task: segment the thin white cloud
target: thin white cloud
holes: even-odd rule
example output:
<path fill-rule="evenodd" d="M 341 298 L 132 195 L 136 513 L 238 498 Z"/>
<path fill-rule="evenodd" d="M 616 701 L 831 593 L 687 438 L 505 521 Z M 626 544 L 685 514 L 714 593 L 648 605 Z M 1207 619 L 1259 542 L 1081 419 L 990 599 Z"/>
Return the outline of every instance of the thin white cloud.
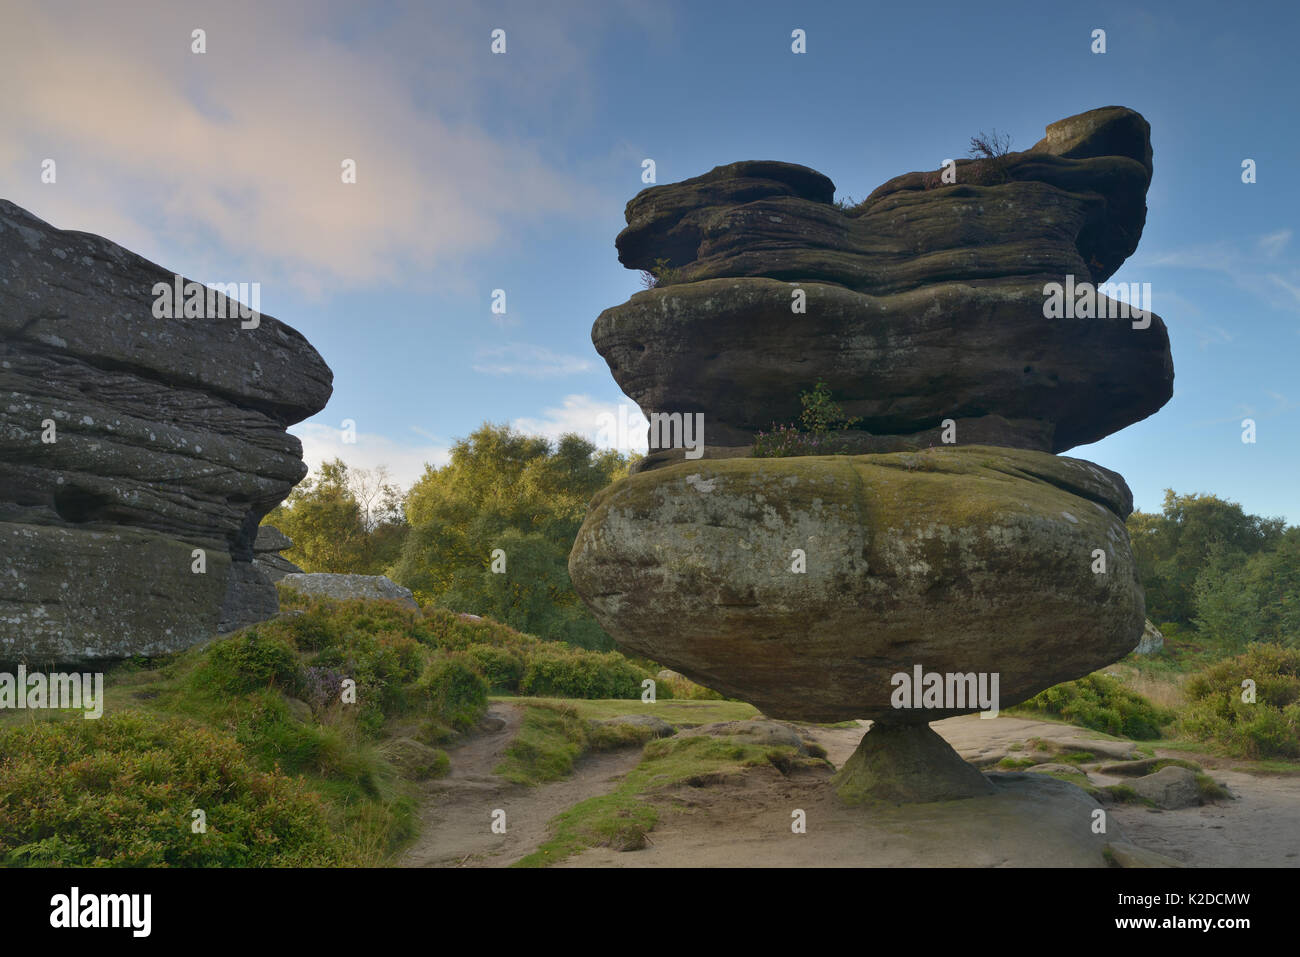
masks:
<path fill-rule="evenodd" d="M 1277 256 L 1292 238 L 1292 230 L 1288 228 L 1258 238 L 1258 247 L 1270 258 Z"/>
<path fill-rule="evenodd" d="M 473 366 L 474 371 L 489 375 L 522 376 L 541 378 L 569 375 L 590 370 L 594 364 L 589 360 L 581 357 L 557 353 L 543 346 L 524 344 L 514 344 L 479 350 L 478 359 Z"/>
<path fill-rule="evenodd" d="M 0 98 L 0 121 L 7 142 L 25 146 L 0 150 L 0 174 L 10 199 L 60 228 L 97 232 L 201 280 L 283 282 L 313 295 L 419 277 L 448 289 L 470 280 L 457 267 L 465 258 L 526 235 L 527 229 L 555 216 L 584 216 L 602 204 L 564 161 L 545 156 L 540 142 L 504 133 L 476 112 L 481 91 L 518 91 L 537 108 L 561 92 L 537 61 L 556 55 L 549 69 L 574 90 L 585 89 L 584 44 L 525 6 L 511 13 L 517 49 L 506 57 L 492 57 L 473 9 L 431 12 L 424 4 L 397 5 L 356 32 L 344 28 L 361 9 L 337 3 L 180 3 L 80 4 L 73 8 L 43 0 L 6 0 L 0 39 L 0 88 L 16 92 Z M 57 183 L 40 182 L 40 160 L 57 161 Z M 191 52 L 191 30 L 206 30 L 207 53 Z M 342 183 L 342 162 L 356 161 L 356 184 Z"/>
<path fill-rule="evenodd" d="M 1266 276 L 1270 281 L 1290 294 L 1300 305 L 1300 287 L 1293 283 L 1274 273 L 1271 273 Z"/>
<path fill-rule="evenodd" d="M 290 427 L 288 431 L 300 439 L 303 446 L 303 458 L 314 474 L 323 462 L 341 458 L 349 467 L 369 469 L 386 466 L 394 483 L 406 490 L 424 474 L 426 462 L 438 468 L 450 461 L 450 447 L 443 444 L 405 444 L 381 435 L 359 432 L 354 442 L 345 442 L 343 432 L 339 429 L 317 423 L 307 422 Z"/>
<path fill-rule="evenodd" d="M 304 422 L 290 427 L 288 431 L 299 438 L 303 446 L 303 457 L 312 473 L 317 473 L 322 462 L 342 459 L 349 467 L 369 469 L 385 466 L 395 484 L 406 490 L 424 474 L 426 464 L 441 468 L 450 462 L 450 444 L 421 428 L 412 426 L 411 431 L 427 441 L 420 443 L 406 443 L 379 434 L 356 432 L 355 442 L 346 442 L 344 430 L 320 423 Z M 579 434 L 600 448 L 613 448 L 625 454 L 645 452 L 648 423 L 635 404 L 625 401 L 620 403 L 600 401 L 585 395 L 574 394 L 565 397 L 559 406 L 544 409 L 539 417 L 518 417 L 510 424 L 518 431 L 555 440 L 566 434 Z"/>
<path fill-rule="evenodd" d="M 1260 420 L 1270 419 L 1287 413 L 1300 407 L 1300 401 L 1291 400 L 1284 395 L 1273 390 L 1265 389 L 1264 393 L 1274 400 L 1274 406 L 1261 412 L 1256 405 L 1245 403 L 1238 403 L 1236 407 L 1238 411 L 1236 415 L 1220 418 L 1204 420 L 1192 423 L 1189 428 L 1220 425 L 1228 423 L 1238 423 L 1245 418 Z"/>
<path fill-rule="evenodd" d="M 601 401 L 584 394 L 571 394 L 564 398 L 560 406 L 543 409 L 540 417 L 522 417 L 514 420 L 511 426 L 520 431 L 556 439 L 565 434 L 574 433 L 590 440 L 600 448 L 612 448 L 624 453 L 646 453 L 648 422 L 634 403 L 627 401 L 618 403 Z"/>
<path fill-rule="evenodd" d="M 1292 236 L 1292 229 L 1286 228 L 1254 238 L 1253 242 L 1241 241 L 1220 241 L 1161 252 L 1139 253 L 1125 265 L 1126 273 L 1152 268 L 1166 267 L 1227 276 L 1237 288 L 1275 308 L 1300 312 L 1300 268 L 1292 254 L 1287 262 L 1283 255 Z M 1161 290 L 1156 288 L 1157 297 L 1162 298 Z M 1208 342 L 1219 341 L 1215 335 Z M 1208 343 L 1202 338 L 1202 348 Z M 1267 272 L 1263 265 L 1268 260 Z"/>

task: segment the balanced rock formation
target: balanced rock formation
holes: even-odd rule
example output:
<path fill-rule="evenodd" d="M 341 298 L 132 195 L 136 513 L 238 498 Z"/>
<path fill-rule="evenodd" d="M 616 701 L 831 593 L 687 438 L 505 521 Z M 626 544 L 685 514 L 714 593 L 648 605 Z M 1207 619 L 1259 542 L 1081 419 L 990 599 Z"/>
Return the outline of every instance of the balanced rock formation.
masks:
<path fill-rule="evenodd" d="M 832 205 L 832 182 L 814 170 L 777 162 L 736 162 L 689 181 L 647 189 L 630 202 L 618 247 L 622 263 L 654 273 L 656 286 L 599 315 L 592 338 L 620 385 L 651 420 L 651 453 L 641 470 L 595 496 L 570 556 L 570 575 L 580 596 L 620 647 L 757 706 L 769 717 L 818 721 L 871 718 L 874 725 L 835 780 L 850 803 L 942 800 L 991 794 L 991 783 L 927 726 L 938 717 L 1003 708 L 1113 662 L 1135 648 L 1144 629 L 1144 600 L 1124 523 L 1132 496 L 1119 474 L 1056 453 L 1091 442 L 1152 414 L 1170 398 L 1173 372 L 1166 330 L 1142 296 L 1137 313 L 1081 292 L 1106 281 L 1135 249 L 1144 223 L 1152 157 L 1146 121 L 1129 109 L 1110 107 L 1058 121 L 1031 150 L 894 178 L 852 210 Z M 799 419 L 800 396 L 821 380 L 857 428 L 838 434 L 829 456 L 754 449 L 757 432 Z M 656 431 L 672 418 L 704 424 L 703 458 L 684 462 L 684 432 Z M 1076 313 L 1064 319 L 1049 306 L 1055 283 Z"/>
<path fill-rule="evenodd" d="M 300 333 L 266 314 L 244 319 L 238 304 L 221 294 L 195 296 L 201 316 L 185 316 L 182 301 L 160 310 L 161 288 L 186 290 L 185 280 L 100 236 L 56 229 L 9 202 L 0 201 L 0 545 L 6 563 L 0 579 L 0 660 L 81 661 L 170 652 L 277 613 L 276 590 L 252 562 L 260 520 L 306 473 L 300 442 L 285 428 L 323 409 L 332 389 L 332 372 Z"/>
<path fill-rule="evenodd" d="M 1145 194 L 1152 172 L 1149 126 L 1132 110 L 1109 107 L 1059 121 L 1031 149 L 997 158 L 957 161 L 946 183 L 943 170 L 896 176 L 851 210 L 835 206 L 831 180 L 807 167 L 769 161 L 732 163 L 697 178 L 644 190 L 626 206 L 627 227 L 616 240 L 623 265 L 660 274 L 658 285 L 600 314 L 592 338 L 620 386 L 647 414 L 703 413 L 709 449 L 752 445 L 756 432 L 798 420 L 801 394 L 822 378 L 858 425 L 861 452 L 897 451 L 936 442 L 945 419 L 955 422 L 960 440 L 1055 452 L 1094 441 L 1156 412 L 1172 395 L 1172 365 L 1165 326 L 1157 315 L 1134 319 L 1102 290 L 1097 302 L 1074 294 L 1106 282 L 1136 246 L 1146 219 Z M 1105 313 L 1113 318 L 1047 318 L 1044 286 L 1060 283 L 1074 315 Z M 651 451 L 663 447 L 662 436 L 651 428 Z"/>

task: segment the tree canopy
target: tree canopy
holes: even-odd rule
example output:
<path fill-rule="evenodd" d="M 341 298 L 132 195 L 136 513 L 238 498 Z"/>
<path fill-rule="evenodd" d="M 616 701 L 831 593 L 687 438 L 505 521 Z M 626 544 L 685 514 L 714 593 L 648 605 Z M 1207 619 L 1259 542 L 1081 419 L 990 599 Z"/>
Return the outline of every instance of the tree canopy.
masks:
<path fill-rule="evenodd" d="M 1246 514 L 1241 506 L 1213 495 L 1177 494 L 1167 489 L 1161 514 L 1136 512 L 1127 520 L 1140 579 L 1146 592 L 1147 616 L 1155 621 L 1194 624 L 1203 634 L 1238 649 L 1255 640 L 1300 644 L 1300 528 L 1288 528 L 1283 519 Z"/>
<path fill-rule="evenodd" d="M 486 424 L 451 448 L 451 462 L 440 468 L 429 467 L 406 495 L 405 509 L 411 528 L 392 576 L 422 599 L 459 611 L 487 615 L 529 633 L 590 648 L 611 648 L 612 643 L 573 591 L 567 568 L 568 555 L 593 494 L 628 473 L 629 460 L 612 450 L 598 451 L 591 442 L 570 433 L 554 443 L 544 438 L 521 434 L 505 426 Z"/>
<path fill-rule="evenodd" d="M 388 481 L 386 470 L 351 469 L 338 458 L 322 464 L 317 475 L 306 478 L 291 493 L 288 499 L 265 517 L 264 523 L 275 526 L 293 541 L 293 546 L 283 556 L 309 572 L 383 574 L 396 559 L 407 531 L 400 491 Z"/>

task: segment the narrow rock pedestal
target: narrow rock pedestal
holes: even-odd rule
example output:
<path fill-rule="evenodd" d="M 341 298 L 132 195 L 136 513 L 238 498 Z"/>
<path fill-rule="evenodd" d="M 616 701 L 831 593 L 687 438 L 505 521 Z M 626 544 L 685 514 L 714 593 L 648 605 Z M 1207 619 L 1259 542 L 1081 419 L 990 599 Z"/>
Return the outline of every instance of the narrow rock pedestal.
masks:
<path fill-rule="evenodd" d="M 945 740 L 926 723 L 875 723 L 834 778 L 833 784 L 839 797 L 850 805 L 874 803 L 923 803 L 982 796 L 993 793 L 993 786 L 978 769 L 963 760 Z"/>

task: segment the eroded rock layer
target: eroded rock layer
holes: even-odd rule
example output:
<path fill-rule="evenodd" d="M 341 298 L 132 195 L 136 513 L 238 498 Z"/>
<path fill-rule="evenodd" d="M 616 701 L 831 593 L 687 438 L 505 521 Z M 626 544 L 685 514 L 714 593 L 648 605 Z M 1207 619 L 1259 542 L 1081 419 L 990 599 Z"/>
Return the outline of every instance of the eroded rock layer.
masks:
<path fill-rule="evenodd" d="M 62 660 L 109 658 L 174 650 L 276 612 L 274 588 L 252 563 L 258 523 L 306 473 L 300 443 L 285 428 L 323 409 L 332 390 L 332 372 L 299 332 L 264 314 L 248 329 L 230 301 L 221 302 L 227 318 L 157 318 L 155 284 L 175 285 L 174 274 L 99 236 L 56 229 L 9 202 L 0 201 L 0 536 L 5 549 L 0 589 L 0 657 Z M 194 571 L 195 548 L 204 551 L 203 571 Z"/>
<path fill-rule="evenodd" d="M 1092 442 L 1152 414 L 1171 397 L 1173 373 L 1167 331 L 1158 315 L 1132 320 L 1102 288 L 1101 308 L 1120 314 L 1109 318 L 1045 318 L 1047 283 L 1104 284 L 1136 247 L 1146 218 L 1145 196 L 1152 172 L 1149 127 L 1137 112 L 1109 106 L 1054 123 L 1034 147 L 999 158 L 957 161 L 954 184 L 944 183 L 941 170 L 897 176 L 851 210 L 834 206 L 831 180 L 805 167 L 770 161 L 733 163 L 684 182 L 647 188 L 629 203 L 617 247 L 624 266 L 660 272 L 660 284 L 600 314 L 592 338 L 620 386 L 646 413 L 703 412 L 709 447 L 749 445 L 758 431 L 799 419 L 799 395 L 822 378 L 861 430 L 873 436 L 912 436 L 954 419 L 962 442 L 963 423 L 997 422 L 1006 445 L 1053 452 Z M 796 288 L 805 295 L 804 313 L 791 310 Z"/>

